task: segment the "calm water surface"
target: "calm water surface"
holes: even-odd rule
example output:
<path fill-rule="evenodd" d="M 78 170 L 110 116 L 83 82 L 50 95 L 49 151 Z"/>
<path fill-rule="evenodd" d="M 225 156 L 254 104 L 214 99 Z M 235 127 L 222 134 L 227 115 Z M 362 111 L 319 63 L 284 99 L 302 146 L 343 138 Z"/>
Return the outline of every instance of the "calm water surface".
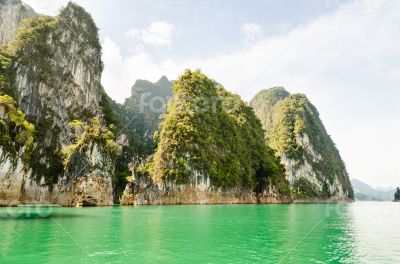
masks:
<path fill-rule="evenodd" d="M 52 208 L 50 213 L 44 207 L 37 213 L 35 208 L 0 208 L 0 263 L 400 263 L 400 203 L 357 202 L 350 204 L 237 205 L 118 207 L 92 208 Z"/>

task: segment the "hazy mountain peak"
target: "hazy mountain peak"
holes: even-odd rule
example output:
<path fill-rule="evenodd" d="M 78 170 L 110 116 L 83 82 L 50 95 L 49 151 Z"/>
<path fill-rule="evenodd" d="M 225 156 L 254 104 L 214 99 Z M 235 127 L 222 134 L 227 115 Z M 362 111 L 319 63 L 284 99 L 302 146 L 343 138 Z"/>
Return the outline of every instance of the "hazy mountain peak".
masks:
<path fill-rule="evenodd" d="M 355 197 L 358 200 L 363 200 L 384 201 L 389 201 L 393 200 L 393 197 L 395 192 L 395 188 L 385 188 L 385 190 L 377 188 L 375 188 L 360 180 L 353 178 L 352 180 L 351 178 L 352 185 L 354 189 Z"/>
<path fill-rule="evenodd" d="M 170 85 L 171 81 L 170 83 L 169 79 L 164 75 L 155 83 L 161 86 L 166 86 Z"/>

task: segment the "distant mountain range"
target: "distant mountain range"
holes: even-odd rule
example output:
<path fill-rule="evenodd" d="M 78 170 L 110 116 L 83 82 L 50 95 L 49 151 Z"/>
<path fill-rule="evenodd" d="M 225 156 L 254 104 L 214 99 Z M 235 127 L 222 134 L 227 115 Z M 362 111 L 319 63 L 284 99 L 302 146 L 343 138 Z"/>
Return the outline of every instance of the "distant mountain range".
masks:
<path fill-rule="evenodd" d="M 388 187 L 384 188 L 380 187 L 375 188 L 359 180 L 355 179 L 351 179 L 351 181 L 354 191 L 355 196 L 354 194 L 356 200 L 365 201 L 392 201 L 394 198 L 395 188 L 393 187 Z"/>

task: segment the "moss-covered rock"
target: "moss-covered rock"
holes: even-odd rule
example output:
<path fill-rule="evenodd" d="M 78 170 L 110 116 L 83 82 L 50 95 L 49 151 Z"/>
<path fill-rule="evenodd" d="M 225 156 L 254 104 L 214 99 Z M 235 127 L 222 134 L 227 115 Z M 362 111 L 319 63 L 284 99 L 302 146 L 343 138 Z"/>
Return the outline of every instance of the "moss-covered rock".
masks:
<path fill-rule="evenodd" d="M 301 94 L 297 94 L 291 95 L 282 88 L 272 88 L 258 93 L 252 100 L 250 104 L 255 110 L 256 115 L 262 120 L 262 124 L 266 134 L 267 144 L 273 148 L 280 157 L 285 166 L 288 178 L 294 191 L 301 194 L 301 198 L 327 198 L 353 199 L 353 192 L 347 171 L 344 163 L 336 147 L 331 138 L 328 134 L 320 118 L 317 109 L 309 101 L 305 95 Z"/>
<path fill-rule="evenodd" d="M 25 114 L 16 107 L 16 103 L 9 95 L 0 96 L 0 145 L 3 150 L 3 155 L 9 157 L 16 162 L 21 155 L 27 168 L 31 157 L 34 140 L 35 127 L 25 119 Z M 0 162 L 6 158 L 4 157 L 0 157 Z"/>
<path fill-rule="evenodd" d="M 14 83 L 15 73 L 14 69 L 13 68 L 13 63 L 14 57 L 10 54 L 4 49 L 0 47 L 0 95 L 8 95 L 14 98 L 17 98 L 17 94 Z"/>
<path fill-rule="evenodd" d="M 278 187 L 280 192 L 285 194 L 288 190 L 284 176 L 284 170 L 272 150 L 265 145 L 261 125 L 251 109 L 236 95 L 230 93 L 198 71 L 187 70 L 174 84 L 174 100 L 167 106 L 168 111 L 163 120 L 157 148 L 153 159 L 148 165 L 149 173 L 156 182 L 169 185 L 182 184 L 191 184 L 202 181 L 207 183 L 212 187 L 229 189 L 237 187 L 262 192 L 269 185 L 274 185 Z"/>
<path fill-rule="evenodd" d="M 22 193 L 19 198 L 21 202 L 39 199 L 37 194 L 43 192 L 48 201 L 68 205 L 75 203 L 93 203 L 95 197 L 100 197 L 97 204 L 112 205 L 112 180 L 114 173 L 115 153 L 121 148 L 116 142 L 116 135 L 105 119 L 107 114 L 101 104 L 103 90 L 100 83 L 103 66 L 97 28 L 91 16 L 79 6 L 70 2 L 56 17 L 37 16 L 23 20 L 20 24 L 13 41 L 2 47 L 0 59 L 0 93 L 9 95 L 16 99 L 18 107 L 25 115 L 26 120 L 35 125 L 36 129 L 31 155 L 35 157 L 27 163 L 28 173 L 24 174 L 13 170 L 6 163 L 7 171 L 4 179 L 4 186 L 13 177 L 30 184 L 15 183 L 14 186 L 26 186 L 27 189 L 13 190 L 6 190 L 5 193 Z M 68 125 L 75 119 L 81 120 L 84 125 L 82 133 L 77 137 L 78 122 L 73 123 L 76 127 Z M 92 191 L 101 192 L 99 195 L 91 193 Z M 88 186 L 97 183 L 102 186 Z M 70 150 L 63 153 L 63 149 Z"/>

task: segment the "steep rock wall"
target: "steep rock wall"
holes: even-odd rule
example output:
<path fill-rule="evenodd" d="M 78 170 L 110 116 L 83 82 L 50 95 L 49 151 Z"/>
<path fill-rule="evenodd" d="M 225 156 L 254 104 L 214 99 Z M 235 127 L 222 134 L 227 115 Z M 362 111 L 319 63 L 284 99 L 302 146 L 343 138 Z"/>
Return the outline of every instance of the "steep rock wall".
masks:
<path fill-rule="evenodd" d="M 5 44 L 15 39 L 16 31 L 20 22 L 24 19 L 30 17 L 37 15 L 32 8 L 27 5 L 23 4 L 20 0 L 0 0 L 0 45 Z"/>
<path fill-rule="evenodd" d="M 130 183 L 128 183 L 122 196 L 120 201 L 121 205 L 156 205 L 179 204 L 257 204 L 255 203 L 267 204 L 290 203 L 291 199 L 289 196 L 281 195 L 274 186 L 269 186 L 261 193 L 256 193 L 252 188 L 241 188 L 237 187 L 231 188 L 217 188 L 212 186 L 209 178 L 198 172 L 194 173 L 188 184 L 178 184 L 171 182 L 156 183 L 148 176 L 132 171 L 133 177 Z"/>
<path fill-rule="evenodd" d="M 330 136 L 328 135 L 316 109 L 308 100 L 305 95 L 299 94 L 290 95 L 287 91 L 280 87 L 276 87 L 259 92 L 250 103 L 254 110 L 257 116 L 262 122 L 263 127 L 265 131 L 267 142 L 276 152 L 281 157 L 281 163 L 285 166 L 286 172 L 286 176 L 290 184 L 294 197 L 302 199 L 311 198 L 331 200 L 349 200 L 353 199 L 353 192 L 347 171 L 338 151 Z"/>
<path fill-rule="evenodd" d="M 64 148 L 76 143 L 76 133 L 70 125 L 71 121 L 78 119 L 88 125 L 95 116 L 101 126 L 105 126 L 102 109 L 100 103 L 103 91 L 100 82 L 103 67 L 101 59 L 101 48 L 99 43 L 97 29 L 90 15 L 77 5 L 70 2 L 57 17 L 40 16 L 25 20 L 21 23 L 17 38 L 8 45 L 13 52 L 15 77 L 14 84 L 18 106 L 26 115 L 26 119 L 36 126 L 34 146 L 29 164 L 22 164 L 17 156 L 17 166 L 10 166 L 10 161 L 7 157 L 0 160 L 0 183 L 2 187 L 0 193 L 3 205 L 22 203 L 55 203 L 67 206 L 86 205 L 113 205 L 112 175 L 114 171 L 113 156 L 105 150 L 106 141 L 96 140 L 85 142 L 86 147 L 76 151 L 72 160 L 65 164 L 62 152 Z M 5 152 L 0 156 L 9 157 Z"/>

